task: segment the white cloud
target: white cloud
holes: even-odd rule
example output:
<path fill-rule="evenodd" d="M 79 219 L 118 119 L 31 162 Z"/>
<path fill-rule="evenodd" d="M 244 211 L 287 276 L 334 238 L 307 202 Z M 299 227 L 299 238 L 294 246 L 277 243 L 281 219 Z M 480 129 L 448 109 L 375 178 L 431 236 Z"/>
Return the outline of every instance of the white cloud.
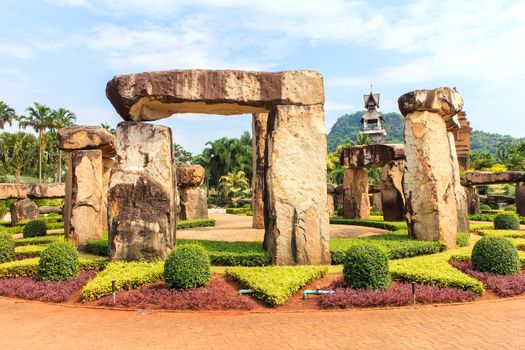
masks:
<path fill-rule="evenodd" d="M 78 6 L 87 7 L 91 6 L 87 0 L 45 0 L 46 2 L 54 5 L 63 6 L 68 6 L 73 7 Z"/>
<path fill-rule="evenodd" d="M 16 58 L 21 59 L 29 59 L 33 57 L 33 53 L 32 49 L 28 46 L 23 44 L 0 43 L 0 56 L 4 56 Z"/>

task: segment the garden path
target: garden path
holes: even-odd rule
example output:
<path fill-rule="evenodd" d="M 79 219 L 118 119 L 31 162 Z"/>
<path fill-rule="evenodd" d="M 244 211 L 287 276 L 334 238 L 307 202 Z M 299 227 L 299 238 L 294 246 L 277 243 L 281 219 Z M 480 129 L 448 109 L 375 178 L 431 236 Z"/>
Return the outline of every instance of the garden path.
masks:
<path fill-rule="evenodd" d="M 230 241 L 262 241 L 264 237 L 264 229 L 252 229 L 252 217 L 215 212 L 213 212 L 208 215 L 216 220 L 216 227 L 206 227 L 191 229 L 177 230 L 177 238 L 188 239 L 200 239 Z M 340 225 L 330 225 L 331 238 L 350 237 L 362 237 L 384 233 L 387 231 L 380 229 L 360 226 Z"/>
<path fill-rule="evenodd" d="M 493 301 L 485 301 L 460 305 L 435 306 L 394 309 L 369 309 L 325 312 L 321 311 L 296 313 L 271 311 L 262 313 L 236 312 L 209 312 L 189 313 L 134 311 L 121 311 L 52 305 L 36 302 L 17 301 L 0 297 L 0 348 L 5 349 L 174 349 L 292 349 L 501 349 L 525 349 L 525 298 Z"/>

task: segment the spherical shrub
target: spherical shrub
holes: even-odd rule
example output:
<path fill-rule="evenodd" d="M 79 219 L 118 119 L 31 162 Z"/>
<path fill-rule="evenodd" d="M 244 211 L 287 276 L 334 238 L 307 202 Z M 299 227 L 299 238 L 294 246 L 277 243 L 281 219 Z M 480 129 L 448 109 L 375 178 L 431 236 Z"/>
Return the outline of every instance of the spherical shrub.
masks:
<path fill-rule="evenodd" d="M 479 209 L 482 211 L 488 210 L 492 210 L 492 208 L 487 204 L 480 204 Z"/>
<path fill-rule="evenodd" d="M 64 281 L 77 276 L 80 270 L 79 261 L 79 254 L 75 246 L 68 242 L 57 242 L 48 246 L 41 254 L 37 272 L 39 279 L 53 281 Z"/>
<path fill-rule="evenodd" d="M 32 220 L 25 225 L 23 231 L 23 237 L 26 238 L 41 236 L 45 236 L 46 234 L 47 227 L 45 222 L 41 220 Z"/>
<path fill-rule="evenodd" d="M 517 211 L 517 207 L 514 205 L 509 205 L 505 207 L 504 210 L 505 211 L 511 212 L 515 212 Z"/>
<path fill-rule="evenodd" d="M 179 245 L 170 253 L 164 265 L 164 279 L 168 287 L 183 290 L 205 285 L 210 280 L 211 276 L 210 259 L 206 251 L 202 246 L 194 244 Z"/>
<path fill-rule="evenodd" d="M 509 230 L 519 230 L 520 228 L 520 224 L 519 219 L 517 215 L 513 213 L 502 213 L 495 216 L 494 221 L 494 229 Z"/>
<path fill-rule="evenodd" d="M 350 288 L 379 290 L 388 288 L 390 280 L 388 273 L 388 257 L 385 252 L 375 247 L 366 245 L 361 245 L 350 248 L 347 252 L 344 262 L 343 272 L 345 284 Z"/>
<path fill-rule="evenodd" d="M 503 237 L 496 237 L 488 236 L 479 240 L 473 247 L 471 258 L 474 269 L 483 272 L 487 272 L 500 275 L 509 275 L 514 274 L 520 271 L 520 262 L 517 249 L 511 241 Z"/>
<path fill-rule="evenodd" d="M 8 262 L 14 260 L 15 256 L 15 244 L 11 234 L 4 232 L 1 227 L 0 230 L 0 263 Z"/>

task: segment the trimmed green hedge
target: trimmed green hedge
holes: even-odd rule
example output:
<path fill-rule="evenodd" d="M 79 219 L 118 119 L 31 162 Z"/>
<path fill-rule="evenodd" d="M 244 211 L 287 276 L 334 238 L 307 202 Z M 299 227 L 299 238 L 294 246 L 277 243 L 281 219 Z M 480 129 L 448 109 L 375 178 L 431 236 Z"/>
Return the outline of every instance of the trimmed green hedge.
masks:
<path fill-rule="evenodd" d="M 396 231 L 402 229 L 407 229 L 407 224 L 403 221 L 395 222 L 385 221 L 381 221 L 382 217 L 373 218 L 367 219 L 348 219 L 336 217 L 332 217 L 330 220 L 330 224 L 353 225 L 371 227 L 393 231 Z"/>
<path fill-rule="evenodd" d="M 88 281 L 82 290 L 82 299 L 84 302 L 97 299 L 112 293 L 112 281 L 115 280 L 117 290 L 130 290 L 135 289 L 141 286 L 153 283 L 157 281 L 162 280 L 164 268 L 164 262 L 160 261 L 149 262 L 143 261 L 125 262 L 119 261 L 109 263 L 104 270 L 98 273 L 96 277 Z"/>
<path fill-rule="evenodd" d="M 0 264 L 0 278 L 30 276 L 36 275 L 38 267 L 39 259 L 39 257 L 31 258 L 22 260 L 18 260 Z M 85 254 L 81 254 L 79 259 L 80 269 L 83 270 L 100 270 L 104 268 L 108 262 L 107 258 Z"/>
<path fill-rule="evenodd" d="M 483 236 L 494 236 L 498 237 L 515 238 L 525 238 L 525 231 L 511 230 L 505 230 L 487 229 L 483 229 L 478 231 L 479 234 Z"/>
<path fill-rule="evenodd" d="M 11 261 L 15 258 L 15 245 L 11 234 L 5 233 L 1 228 L 0 230 L 0 263 L 3 263 Z"/>
<path fill-rule="evenodd" d="M 438 253 L 441 248 L 439 242 L 432 241 L 416 240 L 409 239 L 408 236 L 399 234 L 385 234 L 376 236 L 361 238 L 343 238 L 330 240 L 330 251 L 332 259 L 332 264 L 342 264 L 347 251 L 351 248 L 357 246 L 367 244 L 382 250 L 388 255 L 389 259 L 398 259 L 421 255 Z"/>
<path fill-rule="evenodd" d="M 469 245 L 470 239 L 470 233 L 468 232 L 458 232 L 457 234 L 456 243 L 458 247 L 465 247 Z"/>
<path fill-rule="evenodd" d="M 164 264 L 164 280 L 169 288 L 173 288 L 183 290 L 194 288 L 205 285 L 209 282 L 211 276 L 210 259 L 206 251 L 201 245 L 195 244 L 188 244 L 184 245 L 179 245 L 170 252 Z"/>
<path fill-rule="evenodd" d="M 19 225 L 11 227 L 4 227 L 5 231 L 10 233 L 13 234 L 23 233 L 24 229 L 26 226 L 25 224 L 23 225 Z M 48 230 L 63 229 L 64 227 L 64 223 L 62 222 L 57 222 L 55 223 L 47 223 L 46 225 L 46 229 Z"/>
<path fill-rule="evenodd" d="M 176 244 L 198 244 L 204 247 L 210 257 L 211 263 L 212 265 L 223 266 L 263 266 L 271 264 L 271 257 L 269 253 L 263 250 L 262 246 L 262 242 L 232 242 L 203 240 L 192 240 L 178 239 Z"/>
<path fill-rule="evenodd" d="M 229 268 L 225 271 L 227 276 L 240 282 L 248 288 L 254 291 L 254 297 L 273 306 L 280 305 L 284 303 L 297 291 L 302 287 L 312 281 L 322 277 L 328 272 L 328 267 L 324 266 L 305 265 L 299 266 L 278 266 L 256 267 L 239 267 Z"/>
<path fill-rule="evenodd" d="M 76 247 L 71 242 L 55 242 L 50 245 L 41 253 L 38 266 L 37 275 L 40 280 L 49 281 L 64 281 L 76 277 L 80 270 L 79 257 L 79 253 Z"/>
<path fill-rule="evenodd" d="M 15 247 L 15 252 L 17 257 L 26 259 L 40 256 L 43 251 L 48 247 L 48 244 L 42 244 L 38 245 L 24 245 Z"/>
<path fill-rule="evenodd" d="M 215 226 L 215 219 L 211 218 L 207 218 L 205 219 L 183 220 L 179 220 L 177 223 L 177 229 L 184 229 L 202 227 L 210 227 Z"/>
<path fill-rule="evenodd" d="M 388 271 L 388 256 L 383 250 L 369 245 L 362 245 L 353 247 L 347 251 L 345 258 L 343 272 L 344 279 L 346 286 L 351 288 L 381 290 L 385 289 L 389 286 L 390 282 Z"/>
<path fill-rule="evenodd" d="M 253 211 L 250 209 L 252 208 L 226 208 L 226 213 L 229 214 L 238 215 L 242 215 L 253 216 Z"/>
<path fill-rule="evenodd" d="M 477 232 L 480 230 L 490 229 L 494 229 L 494 227 L 493 223 L 488 223 L 486 224 L 470 224 L 470 232 Z"/>
<path fill-rule="evenodd" d="M 28 245 L 33 245 L 50 244 L 54 242 L 60 241 L 64 241 L 64 236 L 62 235 L 46 235 L 48 236 L 38 237 L 26 238 L 16 239 L 14 240 L 15 244 L 16 247 Z"/>
<path fill-rule="evenodd" d="M 477 241 L 473 248 L 471 258 L 472 264 L 474 269 L 479 271 L 502 275 L 510 275 L 518 273 L 520 270 L 521 264 L 516 246 L 508 239 L 503 237 L 487 236 Z"/>

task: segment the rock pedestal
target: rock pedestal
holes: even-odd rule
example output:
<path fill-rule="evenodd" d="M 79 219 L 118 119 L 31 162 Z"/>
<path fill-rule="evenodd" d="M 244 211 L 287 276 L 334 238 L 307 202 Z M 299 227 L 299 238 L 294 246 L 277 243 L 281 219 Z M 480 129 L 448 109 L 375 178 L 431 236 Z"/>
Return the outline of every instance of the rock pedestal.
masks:
<path fill-rule="evenodd" d="M 467 197 L 464 188 L 461 184 L 460 173 L 460 167 L 456 150 L 455 145 L 454 136 L 452 132 L 449 132 L 448 134 L 450 149 L 450 160 L 452 168 L 453 183 L 455 195 L 457 212 L 457 232 L 469 232 L 469 227 L 468 208 Z"/>
<path fill-rule="evenodd" d="M 102 204 L 104 196 L 102 178 L 102 154 L 101 150 L 82 150 L 71 152 L 68 173 L 66 180 L 66 198 L 64 212 L 64 230 L 66 239 L 70 241 L 77 246 L 82 247 L 90 240 L 100 239 L 102 237 L 103 225 L 103 206 Z"/>
<path fill-rule="evenodd" d="M 381 194 L 383 216 L 385 221 L 400 221 L 405 219 L 405 201 L 403 193 L 403 187 L 402 183 L 405 163 L 403 160 L 394 160 L 385 165 L 381 174 L 379 183 Z"/>
<path fill-rule="evenodd" d="M 258 113 L 253 115 L 252 120 L 252 137 L 253 159 L 252 201 L 252 208 L 253 216 L 252 227 L 258 229 L 264 229 L 264 197 L 265 171 L 265 154 L 267 133 L 268 113 Z"/>
<path fill-rule="evenodd" d="M 275 107 L 268 119 L 268 134 L 266 154 L 266 165 L 265 228 L 265 241 L 273 259 L 273 263 L 279 265 L 308 264 L 330 264 L 329 239 L 329 227 L 328 212 L 326 208 L 327 194 L 326 171 L 326 145 L 324 111 L 322 105 L 306 106 L 283 106 Z"/>
<path fill-rule="evenodd" d="M 370 213 L 370 203 L 368 191 L 368 175 L 365 169 L 361 168 L 347 168 L 344 173 L 343 187 L 344 191 L 343 208 L 343 217 L 353 219 L 364 219 L 369 217 Z"/>
<path fill-rule="evenodd" d="M 31 220 L 38 219 L 39 210 L 36 204 L 29 198 L 24 198 L 26 199 L 19 200 L 10 205 L 11 221 L 11 225 L 16 225 L 19 221 L 26 220 Z"/>
<path fill-rule="evenodd" d="M 521 216 L 525 216 L 525 182 L 521 182 L 516 184 L 515 197 L 515 201 L 517 209 L 517 214 Z"/>
<path fill-rule="evenodd" d="M 403 184 L 407 212 L 406 217 L 410 236 L 417 239 L 434 240 L 439 242 L 449 248 L 456 247 L 456 236 L 458 225 L 454 171 L 451 159 L 451 149 L 448 136 L 447 126 L 452 129 L 457 127 L 457 121 L 452 117 L 461 110 L 463 104 L 461 96 L 455 90 L 444 88 L 430 90 L 417 90 L 399 97 L 399 104 L 400 110 L 405 117 L 405 149 L 406 163 Z"/>
<path fill-rule="evenodd" d="M 480 198 L 478 193 L 475 187 L 467 186 L 469 187 L 464 187 L 467 199 L 468 214 L 474 215 L 479 213 L 480 209 L 479 210 L 480 204 Z"/>
<path fill-rule="evenodd" d="M 131 261 L 143 258 L 149 260 L 157 258 L 165 259 L 175 242 L 176 218 L 176 201 L 175 197 L 177 180 L 174 167 L 173 142 L 170 128 L 138 122 L 121 122 L 117 127 L 117 139 L 116 146 L 117 160 L 111 172 L 108 201 L 109 241 L 110 259 Z"/>

